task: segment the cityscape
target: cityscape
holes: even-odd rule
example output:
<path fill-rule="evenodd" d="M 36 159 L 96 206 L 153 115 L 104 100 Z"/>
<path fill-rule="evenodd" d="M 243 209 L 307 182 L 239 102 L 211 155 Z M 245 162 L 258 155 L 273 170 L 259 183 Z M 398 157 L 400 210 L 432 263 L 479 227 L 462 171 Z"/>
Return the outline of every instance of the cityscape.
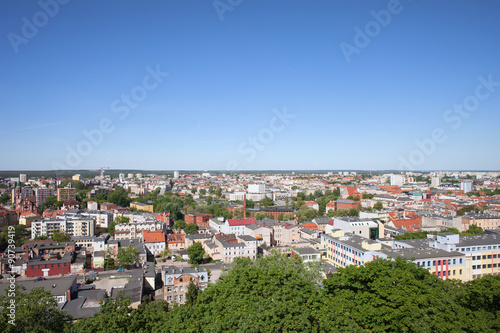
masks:
<path fill-rule="evenodd" d="M 500 332 L 500 156 L 498 152 L 500 113 L 500 4 L 494 0 L 423 1 L 400 0 L 318 1 L 213 0 L 209 2 L 161 0 L 107 2 L 97 1 L 42 0 L 0 2 L 0 120 L 0 332 Z"/>

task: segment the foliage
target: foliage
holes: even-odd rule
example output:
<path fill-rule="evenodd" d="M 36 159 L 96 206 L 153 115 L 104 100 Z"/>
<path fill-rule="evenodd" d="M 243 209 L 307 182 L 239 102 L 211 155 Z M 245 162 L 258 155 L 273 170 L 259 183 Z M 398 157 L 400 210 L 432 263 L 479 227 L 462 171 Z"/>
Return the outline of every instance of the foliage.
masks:
<path fill-rule="evenodd" d="M 378 211 L 379 211 L 383 209 L 383 203 L 381 201 L 377 201 L 374 205 L 373 209 L 374 209 Z"/>
<path fill-rule="evenodd" d="M 199 290 L 198 286 L 194 284 L 193 280 L 191 279 L 187 289 L 186 296 L 185 294 L 186 300 L 186 305 L 191 306 L 191 307 L 195 305 L 197 298 L 198 298 Z"/>
<path fill-rule="evenodd" d="M 254 201 L 250 199 L 246 199 L 246 204 L 247 208 L 251 208 L 250 209 L 255 207 L 255 203 Z"/>
<path fill-rule="evenodd" d="M 114 191 L 109 193 L 107 197 L 108 202 L 114 203 L 115 204 L 121 207 L 128 207 L 130 204 L 131 200 L 132 199 L 128 198 L 128 193 L 121 187 L 117 187 Z"/>
<path fill-rule="evenodd" d="M 7 203 L 11 202 L 11 196 L 6 192 L 1 195 L 0 196 L 0 204 L 7 204 Z"/>
<path fill-rule="evenodd" d="M 428 231 L 417 231 L 415 232 L 408 232 L 401 235 L 398 235 L 393 238 L 396 240 L 401 240 L 414 239 L 418 239 L 427 238 Z"/>
<path fill-rule="evenodd" d="M 274 201 L 270 198 L 266 197 L 264 198 L 260 201 L 260 203 L 261 207 L 265 207 L 266 208 L 274 205 Z"/>
<path fill-rule="evenodd" d="M 15 225 L 13 230 L 10 235 L 14 237 L 9 237 L 9 230 L 9 226 L 4 226 L 0 235 L 0 250 L 3 251 L 9 244 L 9 239 L 13 239 L 16 246 L 20 246 L 26 242 L 27 238 L 29 238 L 31 234 L 28 228 L 27 230 L 24 225 Z"/>
<path fill-rule="evenodd" d="M 66 180 L 56 187 L 60 188 L 64 188 L 67 187 L 71 182 L 71 188 L 74 188 L 78 191 L 82 190 L 85 188 L 85 184 L 83 182 L 75 180 Z"/>
<path fill-rule="evenodd" d="M 117 259 L 120 265 L 125 266 L 129 266 L 134 264 L 138 262 L 138 249 L 132 246 L 127 246 L 129 247 L 119 247 L 118 252 Z"/>
<path fill-rule="evenodd" d="M 318 211 L 312 207 L 302 206 L 297 213 L 298 221 L 299 223 L 302 222 L 310 221 L 315 218 L 318 214 Z"/>
<path fill-rule="evenodd" d="M 188 254 L 190 263 L 196 265 L 202 263 L 205 252 L 203 248 L 201 243 L 197 242 L 196 242 L 187 248 L 187 250 Z"/>
<path fill-rule="evenodd" d="M 63 332 L 69 325 L 70 316 L 65 312 L 60 310 L 56 301 L 49 291 L 45 291 L 42 287 L 33 288 L 29 293 L 24 292 L 22 288 L 21 284 L 18 280 L 14 290 L 5 289 L 5 294 L 0 297 L 0 308 L 4 309 L 0 314 L 0 332 Z M 8 322 L 13 318 L 8 316 L 11 310 L 5 311 L 11 304 L 12 299 L 15 305 L 15 316 L 14 325 Z"/>
<path fill-rule="evenodd" d="M 342 315 L 349 317 L 365 329 L 376 332 L 464 332 L 488 330 L 490 324 L 478 319 L 477 314 L 460 305 L 456 298 L 457 292 L 461 287 L 459 283 L 453 280 L 444 281 L 429 273 L 426 269 L 419 267 L 403 258 L 399 257 L 393 261 L 381 259 L 367 263 L 363 266 L 349 266 L 339 269 L 337 273 L 328 278 L 324 283 L 325 294 L 330 298 L 331 307 L 340 308 Z"/>
<path fill-rule="evenodd" d="M 468 230 L 460 234 L 463 236 L 470 235 L 476 235 L 483 234 L 484 232 L 482 228 L 477 226 L 478 225 L 470 225 Z"/>
<path fill-rule="evenodd" d="M 257 212 L 254 214 L 254 218 L 257 220 L 263 220 L 264 218 L 268 218 L 268 215 L 264 212 Z M 281 213 L 280 215 L 282 215 Z"/>
<path fill-rule="evenodd" d="M 197 224 L 193 223 L 190 223 L 185 226 L 184 230 L 186 234 L 196 234 L 199 228 Z"/>
<path fill-rule="evenodd" d="M 51 237 L 51 239 L 55 242 L 67 242 L 71 239 L 71 235 L 59 230 L 54 230 L 53 234 Z"/>
<path fill-rule="evenodd" d="M 184 229 L 186 226 L 186 222 L 182 220 L 178 220 L 174 223 L 173 228 L 173 229 L 180 230 L 180 229 Z"/>
<path fill-rule="evenodd" d="M 460 208 L 457 212 L 457 216 L 462 216 L 466 214 L 464 213 L 471 212 L 475 212 L 477 213 L 481 211 L 479 207 L 471 205 L 470 205 Z"/>

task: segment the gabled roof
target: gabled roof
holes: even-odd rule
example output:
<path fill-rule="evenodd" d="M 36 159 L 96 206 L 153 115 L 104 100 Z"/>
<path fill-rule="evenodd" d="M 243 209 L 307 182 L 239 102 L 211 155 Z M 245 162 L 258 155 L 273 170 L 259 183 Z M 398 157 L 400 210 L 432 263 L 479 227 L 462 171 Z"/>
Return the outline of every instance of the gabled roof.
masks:
<path fill-rule="evenodd" d="M 162 242 L 164 243 L 166 239 L 165 234 L 160 230 L 154 231 L 150 231 L 144 230 L 146 231 L 143 231 L 144 242 L 147 243 L 153 243 Z"/>

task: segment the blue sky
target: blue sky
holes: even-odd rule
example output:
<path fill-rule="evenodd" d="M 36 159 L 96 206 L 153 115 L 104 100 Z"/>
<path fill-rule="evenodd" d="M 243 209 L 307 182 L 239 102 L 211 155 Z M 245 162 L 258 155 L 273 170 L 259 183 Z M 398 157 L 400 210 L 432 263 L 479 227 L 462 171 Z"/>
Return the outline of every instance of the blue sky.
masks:
<path fill-rule="evenodd" d="M 0 170 L 95 169 L 105 165 L 115 169 L 185 170 L 327 169 L 426 169 L 499 169 L 500 71 L 500 1 L 263 1 L 77 1 L 4 1 L 0 5 L 0 101 L 2 130 L 0 134 Z M 468 109 L 458 114 L 452 107 L 466 103 Z M 85 134 L 94 133 L 91 141 Z"/>

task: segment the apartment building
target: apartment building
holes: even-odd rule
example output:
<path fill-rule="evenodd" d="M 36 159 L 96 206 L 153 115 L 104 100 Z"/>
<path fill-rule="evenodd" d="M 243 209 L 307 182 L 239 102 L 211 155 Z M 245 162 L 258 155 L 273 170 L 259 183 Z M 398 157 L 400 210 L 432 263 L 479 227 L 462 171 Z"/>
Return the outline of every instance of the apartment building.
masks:
<path fill-rule="evenodd" d="M 62 201 L 64 202 L 70 200 L 75 200 L 76 198 L 76 189 L 74 188 L 58 188 L 57 191 L 57 199 L 58 201 Z"/>
<path fill-rule="evenodd" d="M 72 236 L 93 236 L 95 232 L 95 221 L 96 220 L 77 216 L 70 218 L 67 217 L 63 218 L 58 217 L 51 219 L 47 219 L 43 218 L 32 222 L 31 231 L 31 237 L 32 239 L 38 236 L 42 236 L 51 237 L 56 229 Z"/>

